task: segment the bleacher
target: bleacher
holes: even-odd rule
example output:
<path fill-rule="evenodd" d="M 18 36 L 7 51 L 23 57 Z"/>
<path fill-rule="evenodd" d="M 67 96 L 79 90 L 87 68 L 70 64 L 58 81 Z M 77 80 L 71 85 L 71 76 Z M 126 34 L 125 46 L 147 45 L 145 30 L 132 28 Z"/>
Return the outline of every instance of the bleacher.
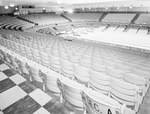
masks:
<path fill-rule="evenodd" d="M 102 21 L 102 22 L 106 22 L 117 23 L 130 23 L 133 18 L 134 18 L 135 14 L 128 14 L 114 13 L 110 13 L 108 14 L 107 14 L 103 20 Z"/>
<path fill-rule="evenodd" d="M 102 14 L 98 13 L 77 13 L 73 14 L 66 14 L 64 15 L 73 21 L 68 23 L 68 20 L 59 15 L 47 14 L 39 14 L 21 15 L 22 18 L 30 20 L 41 25 L 51 25 L 42 28 L 37 31 L 38 33 L 3 30 L 2 28 L 0 31 L 0 59 L 4 61 L 8 65 L 45 92 L 51 91 L 51 94 L 59 98 L 60 102 L 74 110 L 75 113 L 80 114 L 86 114 L 86 109 L 92 114 L 97 110 L 92 109 L 92 102 L 96 102 L 96 108 L 101 105 L 105 106 L 104 110 L 109 107 L 108 113 L 112 114 L 109 111 L 117 112 L 119 114 L 149 114 L 150 98 L 149 99 L 150 92 L 149 88 L 150 80 L 150 59 L 149 34 L 148 36 L 149 29 L 145 26 L 134 26 L 130 25 L 132 20 L 135 16 L 135 14 L 120 14 L 108 13 L 102 20 L 102 22 L 98 22 Z M 93 33 L 96 31 L 100 34 L 96 34 L 95 37 L 89 37 L 89 39 L 70 38 L 70 40 L 65 37 L 57 36 L 60 32 L 65 32 L 69 34 L 78 36 L 78 33 L 87 35 L 89 33 Z M 10 17 L 5 18 L 10 24 L 4 25 L 6 29 L 16 28 L 21 26 L 15 26 L 13 25 L 18 24 L 26 28 L 27 25 L 20 20 L 18 23 L 18 19 Z M 141 14 L 134 24 L 148 24 L 147 16 L 142 16 L 145 14 Z M 0 26 L 3 25 L 4 19 L 1 18 L 2 22 Z M 29 79 L 25 76 L 29 75 Z M 13 20 L 10 22 L 9 22 L 11 18 Z M 80 113 L 76 112 L 77 109 Z"/>
<path fill-rule="evenodd" d="M 30 28 L 34 25 L 28 22 L 24 21 L 23 21 L 19 19 L 15 18 L 17 17 L 4 16 L 0 16 L 0 22 L 3 23 L 7 23 L 9 26 L 9 24 L 21 26 L 23 30 L 29 28 Z"/>
<path fill-rule="evenodd" d="M 67 22 L 69 21 L 59 15 L 53 14 L 29 14 L 27 15 L 20 15 L 20 17 L 26 19 L 35 23 L 39 23 L 37 24 L 42 25 L 54 24 Z"/>
<path fill-rule="evenodd" d="M 72 14 L 64 14 L 65 16 L 72 20 L 72 22 L 77 22 L 90 21 L 99 21 L 99 20 L 102 15 L 102 13 L 74 13 Z"/>
<path fill-rule="evenodd" d="M 20 69 L 23 76 L 26 73 L 30 74 L 30 81 L 35 82 L 35 81 L 40 83 L 44 86 L 40 89 L 46 91 L 45 87 L 57 95 L 61 94 L 60 98 L 65 100 L 70 103 L 70 105 L 83 111 L 83 105 L 81 105 L 82 101 L 80 93 L 85 86 L 88 92 L 90 87 L 93 91 L 97 91 L 100 95 L 103 94 L 109 98 L 115 100 L 121 107 L 124 103 L 124 110 L 128 111 L 122 114 L 134 114 L 143 110 L 142 107 L 150 99 L 146 97 L 149 95 L 150 68 L 149 60 L 150 56 L 149 53 L 144 53 L 136 51 L 118 48 L 116 47 L 102 45 L 84 41 L 79 40 L 67 41 L 61 38 L 54 36 L 50 36 L 31 33 L 25 32 L 19 32 L 0 30 L 1 36 L 0 40 L 1 50 L 1 59 L 5 61 L 6 63 L 11 65 L 15 69 Z M 58 78 L 61 88 L 60 89 L 56 83 Z M 44 73 L 46 75 L 40 75 L 39 71 Z M 19 63 L 16 61 L 18 59 Z"/>
<path fill-rule="evenodd" d="M 150 25 L 150 19 L 149 21 L 150 17 L 150 14 L 140 14 L 139 18 L 134 22 L 137 24 Z"/>

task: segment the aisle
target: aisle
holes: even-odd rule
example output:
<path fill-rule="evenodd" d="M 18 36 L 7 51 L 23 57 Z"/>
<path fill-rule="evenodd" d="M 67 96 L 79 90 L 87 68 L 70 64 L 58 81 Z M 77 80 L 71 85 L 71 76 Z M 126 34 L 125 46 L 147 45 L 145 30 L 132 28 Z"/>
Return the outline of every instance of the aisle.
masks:
<path fill-rule="evenodd" d="M 15 70 L 8 67 L 4 62 L 0 60 L 0 114 L 70 114 L 71 111 L 63 105 L 58 101 L 48 95 L 40 89 L 38 88 L 34 85 L 19 74 L 15 72 Z"/>

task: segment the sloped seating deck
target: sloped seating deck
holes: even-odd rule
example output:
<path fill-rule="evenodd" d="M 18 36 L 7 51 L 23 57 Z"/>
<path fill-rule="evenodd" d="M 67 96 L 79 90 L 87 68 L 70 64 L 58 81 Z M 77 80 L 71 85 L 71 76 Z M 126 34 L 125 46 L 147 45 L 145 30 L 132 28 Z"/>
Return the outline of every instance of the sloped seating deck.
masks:
<path fill-rule="evenodd" d="M 103 22 L 110 22 L 114 23 L 112 22 L 119 23 L 130 23 L 133 18 L 134 18 L 135 14 L 122 14 L 118 13 L 120 14 L 116 13 L 117 14 L 113 13 L 113 14 L 110 13 L 109 15 L 108 13 L 102 21 Z"/>

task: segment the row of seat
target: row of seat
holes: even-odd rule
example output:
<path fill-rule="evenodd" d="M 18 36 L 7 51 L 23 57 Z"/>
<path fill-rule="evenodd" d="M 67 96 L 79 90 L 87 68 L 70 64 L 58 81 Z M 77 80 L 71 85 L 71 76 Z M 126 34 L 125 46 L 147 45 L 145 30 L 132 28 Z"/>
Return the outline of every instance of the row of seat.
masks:
<path fill-rule="evenodd" d="M 62 49 L 63 47 L 62 48 L 58 48 L 58 50 L 53 47 L 53 48 L 50 46 L 46 48 L 40 47 L 36 47 L 33 43 L 25 44 L 25 46 L 20 44 L 11 42 L 12 41 L 2 39 L 4 44 L 4 45 L 8 45 L 8 47 L 17 51 L 22 50 L 19 52 L 23 55 L 25 55 L 25 51 L 26 53 L 28 58 L 32 58 L 32 53 L 33 55 L 33 59 L 36 61 L 41 62 L 40 57 L 45 58 L 48 62 L 49 55 L 51 55 L 51 59 L 53 57 L 60 59 L 64 59 L 69 62 L 73 62 L 74 64 L 78 64 L 82 66 L 90 68 L 91 66 L 95 66 L 93 67 L 98 70 L 98 66 L 100 68 L 105 67 L 109 65 L 112 65 L 112 67 L 117 68 L 121 70 L 120 66 L 121 67 L 122 64 L 122 68 L 124 66 L 122 69 L 123 70 L 127 69 L 126 70 L 130 71 L 130 70 L 142 67 L 141 65 L 142 65 L 147 68 L 148 62 L 146 66 L 146 61 L 148 61 L 141 57 L 137 58 L 137 59 L 140 59 L 137 61 L 131 61 L 134 59 L 136 59 L 133 55 L 133 57 L 132 59 L 132 56 L 127 58 L 116 58 L 115 59 L 116 55 L 110 56 L 106 54 L 108 53 L 103 53 L 97 54 L 100 52 L 96 52 L 96 51 L 93 53 L 89 52 L 89 56 L 87 51 L 83 56 L 82 51 L 83 50 L 79 50 L 82 52 L 77 53 L 77 50 L 72 54 L 71 48 L 67 48 L 66 50 Z M 41 57 L 44 56 L 45 54 L 45 57 Z M 73 54 L 75 53 L 76 51 L 76 54 Z M 80 49 L 82 48 L 81 46 Z M 116 60 L 119 59 L 121 60 Z M 32 48 L 31 46 L 32 44 Z M 67 53 L 66 51 L 67 49 Z M 84 49 L 83 51 L 85 51 Z M 45 52 L 42 52 L 43 51 Z M 60 63 L 59 64 L 60 66 Z M 130 59 L 131 58 L 131 60 Z"/>
<path fill-rule="evenodd" d="M 0 21 L 1 23 L 5 23 L 15 25 L 21 26 L 23 30 L 29 28 L 33 26 L 33 24 L 27 22 L 16 18 L 17 17 L 5 16 L 0 16 Z"/>
<path fill-rule="evenodd" d="M 6 46 L 7 48 L 9 48 L 9 49 L 14 49 L 14 48 L 8 46 L 11 46 L 11 45 L 7 45 L 7 43 L 3 45 Z M 65 65 L 61 68 L 61 71 L 63 75 L 67 76 L 65 74 L 63 74 L 63 72 L 64 70 L 62 70 L 65 67 Z M 33 68 L 29 65 L 30 67 L 29 68 L 32 69 L 32 70 L 30 70 L 30 73 L 31 71 L 35 71 L 35 70 L 33 70 L 34 67 Z M 33 72 L 33 73 L 31 73 L 33 76 L 38 73 L 35 73 Z M 42 80 L 40 80 L 40 78 L 38 78 L 39 80 L 36 80 L 42 82 Z M 4 40 L 4 41 L 7 41 L 7 40 Z M 10 44 L 11 44 L 11 41 L 10 41 Z M 2 45 L 4 42 L 2 42 Z M 62 65 L 66 63 L 64 63 Z M 85 66 L 84 68 L 86 68 Z M 133 82 L 130 80 L 131 82 Z M 14 51 L 14 50 L 13 50 Z M 7 54 L 6 54 L 7 55 Z M 56 57 L 56 56 L 55 56 Z M 105 57 L 106 57 L 106 56 Z M 135 59 L 135 58 L 134 58 Z M 139 64 L 139 63 L 138 63 Z M 95 71 L 96 72 L 96 71 Z M 110 73 L 111 74 L 111 73 Z M 113 73 L 112 73 L 113 74 Z M 34 74 L 34 75 L 33 75 Z M 92 76 L 93 77 L 93 76 Z M 31 79 L 32 80 L 32 79 Z M 92 84 L 91 84 L 92 85 Z M 94 85 L 94 84 L 93 84 Z M 96 84 L 95 84 L 96 85 Z M 92 86 L 91 86 L 92 87 Z"/>
<path fill-rule="evenodd" d="M 40 25 L 45 25 L 59 23 L 67 22 L 69 21 L 59 15 L 55 14 L 30 14 L 28 15 L 20 15 L 19 17 L 26 19 L 35 23 L 38 23 Z"/>
<path fill-rule="evenodd" d="M 21 31 L 22 31 L 22 26 L 8 23 L 0 23 L 0 29 L 12 30 Z"/>
<path fill-rule="evenodd" d="M 22 70 L 25 77 L 25 72 L 27 73 L 28 72 L 31 77 L 30 76 L 30 81 L 35 82 L 33 81 L 41 82 L 43 85 L 43 90 L 48 89 L 54 93 L 55 94 L 60 94 L 60 101 L 64 103 L 68 103 L 78 109 L 82 110 L 87 106 L 88 106 L 87 110 L 89 111 L 93 111 L 95 110 L 100 106 L 99 108 L 103 107 L 103 109 L 99 109 L 99 111 L 97 110 L 97 114 L 100 111 L 109 111 L 113 113 L 113 112 L 117 111 L 122 114 L 135 114 L 139 106 L 139 102 L 138 93 L 137 95 L 138 90 L 137 86 L 117 80 L 118 79 L 111 78 L 111 92 L 109 97 L 99 93 L 95 91 L 85 87 L 84 85 L 78 83 L 55 72 L 34 62 L 7 49 L 3 47 L 1 47 L 1 51 L 0 55 L 1 59 L 5 61 L 8 65 L 10 62 L 10 65 L 14 66 L 18 65 L 18 69 Z M 91 103 L 94 102 L 97 104 L 95 108 L 92 104 L 88 104 Z M 130 110 L 129 106 L 132 106 L 136 108 L 134 109 Z M 82 98 L 83 96 L 83 100 L 82 102 Z M 110 108 L 109 110 L 106 108 Z M 83 92 L 82 93 L 82 94 L 79 93 Z M 15 65 L 13 64 L 16 63 Z M 120 89 L 117 88 L 119 87 Z"/>
<path fill-rule="evenodd" d="M 76 22 L 81 21 L 79 22 L 86 21 L 99 21 L 100 17 L 101 19 L 102 13 L 74 13 L 70 14 L 66 13 L 67 14 L 62 14 L 64 15 L 68 18 L 72 20 L 74 22 Z"/>
<path fill-rule="evenodd" d="M 41 25 L 51 24 L 50 20 L 52 20 L 54 24 L 55 22 L 59 23 L 61 22 L 57 20 L 61 20 L 63 22 L 69 22 L 64 18 L 62 18 L 62 17 L 55 14 L 31 14 L 29 15 L 21 15 L 20 17 L 40 24 Z M 103 14 L 104 13 L 75 13 L 71 14 L 62 14 L 65 16 L 69 19 L 73 21 L 74 22 L 76 22 L 81 21 L 79 22 L 86 21 L 99 21 L 99 20 Z M 131 23 L 132 19 L 136 16 L 136 14 L 132 14 L 118 13 L 108 13 L 102 20 L 102 22 L 106 22 L 121 23 Z M 149 19 L 150 15 L 148 14 L 140 14 L 138 18 L 137 19 L 136 21 L 135 19 L 135 24 L 144 24 L 142 25 L 150 24 Z M 42 19 L 43 21 L 40 20 Z"/>

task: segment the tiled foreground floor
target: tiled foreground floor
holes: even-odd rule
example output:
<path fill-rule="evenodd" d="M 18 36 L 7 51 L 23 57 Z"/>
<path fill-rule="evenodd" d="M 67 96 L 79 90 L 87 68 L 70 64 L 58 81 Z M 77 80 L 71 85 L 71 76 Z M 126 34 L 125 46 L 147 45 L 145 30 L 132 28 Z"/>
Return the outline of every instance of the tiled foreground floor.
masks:
<path fill-rule="evenodd" d="M 84 113 L 82 111 L 78 111 L 69 106 L 65 106 L 59 102 L 58 97 L 55 96 L 50 92 L 47 94 L 40 89 L 29 81 L 27 80 L 19 74 L 18 74 L 12 69 L 5 64 L 4 63 L 4 62 L 0 60 L 0 114 L 80 114 Z M 150 114 L 150 90 L 148 90 L 142 104 L 141 104 L 138 112 L 136 113 L 139 114 Z"/>
<path fill-rule="evenodd" d="M 7 66 L 4 62 L 0 60 L 0 114 L 70 114 L 71 112 L 71 110 L 70 110 L 63 105 L 58 101 L 48 95 L 34 85 L 23 77 L 15 72 L 15 71 Z"/>

